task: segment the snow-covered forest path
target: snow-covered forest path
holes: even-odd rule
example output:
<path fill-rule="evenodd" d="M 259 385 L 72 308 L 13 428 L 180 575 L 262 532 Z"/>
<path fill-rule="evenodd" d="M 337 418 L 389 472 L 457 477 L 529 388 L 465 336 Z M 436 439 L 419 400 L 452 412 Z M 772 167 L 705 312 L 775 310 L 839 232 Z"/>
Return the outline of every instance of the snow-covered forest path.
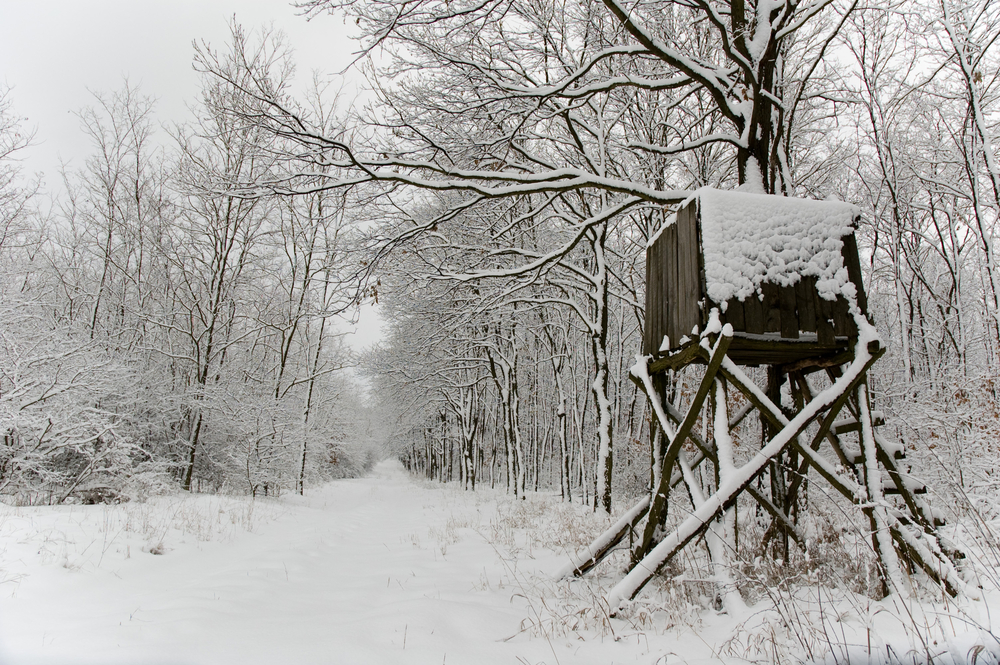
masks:
<path fill-rule="evenodd" d="M 558 554 L 538 550 L 514 562 L 489 543 L 490 519 L 497 509 L 486 493 L 466 493 L 410 480 L 396 462 L 383 462 L 370 477 L 333 482 L 302 497 L 294 496 L 256 502 L 257 517 L 238 512 L 250 503 L 216 497 L 177 498 L 150 511 L 173 511 L 172 521 L 185 520 L 183 502 L 201 501 L 201 511 L 255 523 L 250 532 L 238 530 L 227 536 L 192 524 L 187 534 L 164 528 L 161 548 L 155 527 L 145 541 L 124 535 L 113 511 L 133 510 L 130 520 L 156 520 L 138 504 L 0 509 L 0 662 L 23 664 L 150 663 L 180 665 L 219 663 L 582 663 L 635 662 L 636 650 L 614 642 L 562 640 L 557 644 L 519 631 L 532 612 L 518 586 L 523 575 L 554 570 L 562 560 Z"/>
<path fill-rule="evenodd" d="M 782 596 L 777 610 L 766 599 L 736 615 L 707 610 L 708 599 L 662 591 L 631 608 L 629 617 L 608 618 L 600 597 L 619 578 L 615 571 L 572 582 L 555 582 L 551 577 L 581 540 L 587 540 L 606 523 L 581 505 L 562 502 L 555 496 L 530 493 L 523 501 L 489 489 L 466 493 L 455 483 L 445 485 L 413 479 L 394 461 L 381 463 L 369 477 L 331 482 L 306 494 L 256 500 L 203 494 L 162 496 L 118 505 L 12 507 L 0 504 L 0 665 L 366 665 L 370 664 L 569 665 L 696 665 L 771 662 L 780 651 L 782 662 L 800 662 L 809 650 L 822 661 L 834 646 L 842 661 L 872 653 L 922 653 L 930 642 L 915 635 L 914 621 L 926 622 L 935 652 L 952 654 L 938 663 L 963 663 L 985 645 L 994 663 L 1000 656 L 1000 643 L 988 630 L 1000 602 L 915 606 L 805 588 L 800 597 Z"/>

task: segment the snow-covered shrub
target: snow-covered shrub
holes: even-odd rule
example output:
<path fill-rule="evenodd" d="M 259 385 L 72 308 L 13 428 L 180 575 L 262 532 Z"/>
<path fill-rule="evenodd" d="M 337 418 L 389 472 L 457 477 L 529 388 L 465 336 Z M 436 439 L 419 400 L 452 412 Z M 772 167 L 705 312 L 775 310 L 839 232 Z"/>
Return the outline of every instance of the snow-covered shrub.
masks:
<path fill-rule="evenodd" d="M 83 330 L 71 325 L 61 325 L 45 313 L 41 303 L 8 301 L 0 316 L 0 493 L 19 496 L 18 502 L 42 492 L 49 494 L 50 500 L 61 501 L 71 496 L 74 491 L 103 487 L 117 493 L 119 482 L 144 455 L 117 407 L 123 393 L 130 390 L 130 371 L 113 358 Z"/>
<path fill-rule="evenodd" d="M 165 468 L 158 469 L 146 467 L 140 465 L 137 470 L 124 479 L 121 487 L 120 496 L 128 501 L 143 502 L 153 497 L 171 494 L 177 492 L 177 484 Z"/>
<path fill-rule="evenodd" d="M 900 432 L 921 471 L 961 487 L 980 509 L 992 518 L 1000 515 L 995 497 L 1000 487 L 1000 376 L 996 367 L 977 376 L 967 377 L 953 375 L 938 384 L 915 384 L 908 400 L 898 400 L 892 423 Z"/>

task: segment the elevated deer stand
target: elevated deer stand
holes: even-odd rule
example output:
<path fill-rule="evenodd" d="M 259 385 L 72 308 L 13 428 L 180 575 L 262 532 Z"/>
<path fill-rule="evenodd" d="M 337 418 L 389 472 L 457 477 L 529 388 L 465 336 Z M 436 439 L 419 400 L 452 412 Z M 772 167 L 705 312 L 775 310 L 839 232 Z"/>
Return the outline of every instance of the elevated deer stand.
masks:
<path fill-rule="evenodd" d="M 652 437 L 654 491 L 570 562 L 561 575 L 584 575 L 628 537 L 633 542 L 631 570 L 606 599 L 613 611 L 633 597 L 687 545 L 704 534 L 718 576 L 724 576 L 725 560 L 735 547 L 735 505 L 744 492 L 771 518 L 762 545 L 788 549 L 790 540 L 805 548 L 805 540 L 797 527 L 799 494 L 810 467 L 861 513 L 869 525 L 884 592 L 907 593 L 899 561 L 922 570 L 953 596 L 965 588 L 951 561 L 962 557 L 936 533 L 944 520 L 918 496 L 927 490 L 901 469 L 902 448 L 877 435 L 867 387 L 867 371 L 885 350 L 868 318 L 854 229 L 859 213 L 850 204 L 701 189 L 648 246 L 646 318 L 643 353 L 632 368 L 632 378 L 645 393 L 655 415 Z M 698 387 L 683 414 L 666 399 L 667 374 L 695 365 L 705 366 Z M 761 448 L 741 466 L 736 466 L 731 432 L 755 409 L 763 423 Z M 663 535 L 670 489 L 684 482 L 693 507 L 674 530 Z M 759 388 L 741 367 L 767 365 L 767 386 Z M 747 404 L 734 415 L 727 409 L 732 388 L 743 395 Z M 809 375 L 823 371 L 829 376 L 829 387 L 815 391 Z M 694 428 L 707 405 L 703 437 Z M 787 382 L 789 399 L 782 400 L 782 388 Z M 769 490 L 758 481 L 770 477 Z"/>

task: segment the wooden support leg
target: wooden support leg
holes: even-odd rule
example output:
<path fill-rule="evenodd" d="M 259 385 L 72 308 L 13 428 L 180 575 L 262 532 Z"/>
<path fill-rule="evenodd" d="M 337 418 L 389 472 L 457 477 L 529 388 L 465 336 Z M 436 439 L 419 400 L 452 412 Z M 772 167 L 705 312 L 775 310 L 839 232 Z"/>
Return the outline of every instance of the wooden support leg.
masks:
<path fill-rule="evenodd" d="M 818 451 L 824 438 L 829 442 L 841 463 L 847 469 L 852 467 L 844 452 L 839 440 L 830 428 L 832 420 L 824 426 L 821 425 L 821 435 L 815 436 L 809 447 L 814 451 Z M 788 487 L 789 502 L 793 505 L 798 504 L 800 487 L 806 482 L 810 461 L 804 458 L 800 461 L 796 460 L 795 470 Z M 794 379 L 798 389 L 793 391 L 802 404 L 811 401 L 813 396 L 805 377 L 800 372 L 794 372 Z M 767 529 L 762 540 L 762 549 L 766 549 L 767 542 L 781 529 L 789 530 L 787 524 L 775 519 Z"/>
<path fill-rule="evenodd" d="M 933 511 L 930 507 L 911 490 L 909 479 L 907 475 L 901 471 L 896 461 L 894 447 L 874 430 L 873 436 L 879 461 L 885 469 L 907 508 L 915 524 L 919 525 L 925 533 L 936 538 L 938 537 Z M 861 422 L 859 404 L 848 404 L 854 417 Z M 963 554 L 956 552 L 959 558 L 964 558 Z"/>
<path fill-rule="evenodd" d="M 648 512 L 650 497 L 646 496 L 607 529 L 590 544 L 575 554 L 570 561 L 554 575 L 558 579 L 573 576 L 582 576 L 591 570 L 607 557 L 638 525 Z M 688 462 L 692 468 L 697 468 L 706 457 L 700 451 Z M 683 481 L 681 470 L 674 470 L 671 480 L 671 488 L 675 487 Z"/>
<path fill-rule="evenodd" d="M 950 561 L 938 546 L 936 540 L 923 534 L 918 535 L 904 525 L 890 512 L 885 515 L 886 524 L 896 545 L 936 583 L 952 596 L 956 596 L 966 588 Z M 800 452 L 809 459 L 811 465 L 843 496 L 853 502 L 857 503 L 866 498 L 863 488 L 850 477 L 842 474 L 828 461 L 807 447 L 801 447 Z"/>
<path fill-rule="evenodd" d="M 568 563 L 555 574 L 556 578 L 584 575 L 606 558 L 638 525 L 649 511 L 650 497 L 646 496 L 589 545 L 576 553 Z M 638 360 L 645 365 L 636 364 L 630 377 L 637 386 L 647 397 L 653 412 L 652 429 L 671 432 L 672 428 L 668 423 L 665 428 L 663 423 L 667 420 L 662 409 L 667 408 L 669 413 L 676 413 L 672 406 L 663 399 L 663 392 L 654 377 L 650 377 L 648 371 L 648 358 Z M 668 483 L 671 489 L 683 481 L 681 470 L 674 470 Z M 690 465 L 695 468 L 705 459 L 704 446 L 692 459 Z M 663 458 L 654 448 L 652 456 Z M 681 418 L 674 418 L 674 422 L 679 422 Z M 663 435 L 659 433 L 658 438 L 662 439 Z"/>
<path fill-rule="evenodd" d="M 910 531 L 891 513 L 887 511 L 879 514 L 897 546 L 902 550 L 933 580 L 954 597 L 966 587 L 949 559 L 945 556 L 936 539 Z M 865 489 L 851 477 L 842 474 L 829 462 L 808 446 L 801 445 L 796 438 L 791 442 L 810 463 L 836 490 L 853 503 L 862 504 L 869 498 Z M 787 422 L 780 410 L 757 390 L 753 398 L 754 388 L 736 365 L 724 364 L 721 371 L 735 385 L 741 389 L 762 412 L 770 413 L 775 422 Z M 833 417 L 842 407 L 858 383 L 865 378 L 868 367 L 884 352 L 879 350 L 868 360 L 861 375 L 855 377 L 840 395 L 821 425 L 816 438 L 826 436 Z M 851 375 L 857 360 L 843 373 L 838 373 L 834 386 L 820 395 L 830 392 Z"/>
<path fill-rule="evenodd" d="M 784 452 L 769 462 L 770 497 L 773 504 L 787 516 L 789 512 L 787 500 L 787 490 L 783 460 Z M 783 372 L 779 366 L 771 365 L 767 367 L 767 380 L 765 394 L 772 402 L 780 407 L 781 401 L 781 389 L 784 379 Z M 774 437 L 782 428 L 774 424 L 761 413 L 762 439 L 764 445 Z M 787 560 L 788 554 L 788 546 L 787 537 L 782 529 L 776 532 L 781 535 L 781 543 L 776 549 L 780 548 L 780 552 L 776 552 L 778 559 Z"/>
<path fill-rule="evenodd" d="M 877 459 L 885 469 L 889 477 L 907 508 L 909 515 L 908 519 L 922 530 L 925 538 L 933 539 L 932 549 L 942 551 L 952 563 L 965 558 L 965 554 L 949 542 L 942 538 L 937 529 L 938 525 L 932 508 L 912 491 L 910 478 L 900 470 L 895 458 L 896 448 L 873 430 L 872 434 L 875 443 Z M 853 404 L 848 403 L 848 407 L 857 421 L 862 422 L 860 405 L 856 399 Z M 909 553 L 909 548 L 899 545 L 904 554 Z M 834 374 L 837 368 L 833 368 Z"/>
<path fill-rule="evenodd" d="M 730 360 L 722 358 L 721 368 L 732 383 L 734 378 L 741 383 L 737 387 L 752 401 L 759 403 L 762 411 L 777 411 L 777 421 L 784 425 L 779 433 L 748 462 L 733 472 L 723 485 L 642 559 L 608 595 L 608 605 L 616 610 L 623 601 L 634 598 L 653 575 L 687 544 L 704 532 L 711 520 L 734 503 L 739 495 L 765 470 L 769 462 L 788 446 L 797 443 L 797 437 L 822 413 L 829 410 L 840 410 L 847 394 L 863 377 L 868 368 L 882 353 L 876 353 L 860 355 L 849 367 L 844 376 L 835 383 L 832 389 L 821 393 L 790 421 L 786 420 L 769 399 L 747 379 L 741 370 Z"/>
<path fill-rule="evenodd" d="M 856 494 L 849 498 L 861 507 L 862 512 L 869 522 L 873 536 L 873 549 L 879 562 L 880 576 L 883 581 L 883 597 L 888 592 L 889 576 L 898 574 L 898 562 L 887 525 L 886 516 L 887 511 L 881 488 L 881 481 L 876 461 L 873 469 L 867 465 L 865 477 L 873 479 L 864 489 L 856 486 Z M 841 393 L 824 419 L 811 445 L 807 448 L 797 440 L 792 444 L 801 451 L 804 457 L 814 460 L 820 442 L 828 433 L 833 420 L 855 392 L 863 390 L 866 383 L 866 372 L 860 375 Z M 755 396 L 762 414 L 776 426 L 784 424 L 788 422 L 778 407 L 765 396 Z M 906 593 L 899 579 L 892 579 L 890 583 L 902 593 Z M 751 390 L 748 394 L 748 399 L 755 400 Z M 860 397 L 854 396 L 855 403 L 860 403 Z M 736 385 L 751 387 L 738 381 Z M 870 416 L 867 429 L 871 430 Z M 871 452 L 874 461 L 874 448 Z M 864 399 L 868 399 L 865 392 Z"/>
<path fill-rule="evenodd" d="M 908 595 L 908 588 L 904 585 L 900 572 L 899 563 L 888 523 L 888 507 L 883 492 L 882 476 L 877 455 L 866 380 L 858 386 L 855 398 L 859 411 L 859 420 L 861 424 L 861 449 L 864 468 L 863 475 L 867 497 L 867 506 L 863 506 L 863 511 L 869 519 L 872 529 L 873 545 L 879 560 L 883 597 L 893 590 L 903 595 Z"/>
<path fill-rule="evenodd" d="M 663 524 L 665 520 L 670 487 L 669 483 L 680 449 L 698 418 L 702 405 L 707 397 L 733 337 L 721 334 L 712 349 L 707 368 L 697 391 L 688 409 L 687 414 L 675 433 L 671 435 L 664 457 L 660 484 L 653 495 L 643 536 L 633 555 L 633 561 L 638 561 L 644 558 L 656 544 L 656 532 Z M 654 404 L 654 410 L 665 433 L 670 434 L 673 428 L 667 420 L 661 404 L 657 398 Z M 652 399 L 654 395 L 647 395 Z"/>
<path fill-rule="evenodd" d="M 718 609 L 726 608 L 730 610 L 743 606 L 732 577 L 731 558 L 737 554 L 737 541 L 736 520 L 737 502 L 734 501 L 720 513 L 710 531 L 709 546 L 717 589 L 716 597 Z M 728 412 L 728 398 L 725 380 L 718 376 L 715 380 L 715 389 L 712 401 L 713 418 L 712 423 L 716 458 L 716 488 L 723 487 L 730 482 L 736 471 L 733 440 L 730 434 Z"/>
<path fill-rule="evenodd" d="M 608 556 L 615 546 L 619 544 L 639 523 L 648 511 L 650 498 L 646 496 L 604 532 L 592 543 L 585 548 L 576 553 L 570 561 L 554 575 L 558 579 L 573 576 L 582 576 Z"/>
<path fill-rule="evenodd" d="M 755 487 L 751 484 L 746 490 L 751 496 L 774 520 L 778 521 L 800 547 L 805 547 L 805 538 L 783 512 Z M 696 432 L 692 432 L 687 436 L 696 446 L 702 454 L 714 464 L 718 465 L 718 461 L 712 448 Z M 752 408 L 752 404 L 747 403 L 750 408 L 741 409 L 729 422 L 729 430 L 732 431 Z M 671 404 L 665 404 L 666 413 L 675 423 L 679 423 L 683 417 Z"/>
<path fill-rule="evenodd" d="M 649 486 L 650 494 L 660 485 L 665 449 L 665 431 L 660 424 L 657 416 L 651 409 L 650 472 L 650 482 Z M 666 377 L 661 373 L 650 377 L 653 392 L 661 403 L 668 403 L 666 393 Z M 642 381 L 636 382 L 645 395 L 647 393 L 647 401 L 651 401 L 645 386 Z"/>

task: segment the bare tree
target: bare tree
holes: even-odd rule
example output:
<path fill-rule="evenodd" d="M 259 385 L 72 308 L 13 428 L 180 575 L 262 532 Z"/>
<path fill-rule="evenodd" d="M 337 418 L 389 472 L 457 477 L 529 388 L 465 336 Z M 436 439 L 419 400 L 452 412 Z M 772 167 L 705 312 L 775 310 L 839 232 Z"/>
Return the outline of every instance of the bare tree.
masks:
<path fill-rule="evenodd" d="M 21 119 L 15 115 L 9 88 L 0 85 L 0 252 L 21 242 L 20 234 L 24 231 L 26 226 L 27 206 L 39 187 L 39 181 L 23 181 L 20 165 L 18 161 L 21 152 L 31 144 L 32 134 L 23 128 Z"/>

